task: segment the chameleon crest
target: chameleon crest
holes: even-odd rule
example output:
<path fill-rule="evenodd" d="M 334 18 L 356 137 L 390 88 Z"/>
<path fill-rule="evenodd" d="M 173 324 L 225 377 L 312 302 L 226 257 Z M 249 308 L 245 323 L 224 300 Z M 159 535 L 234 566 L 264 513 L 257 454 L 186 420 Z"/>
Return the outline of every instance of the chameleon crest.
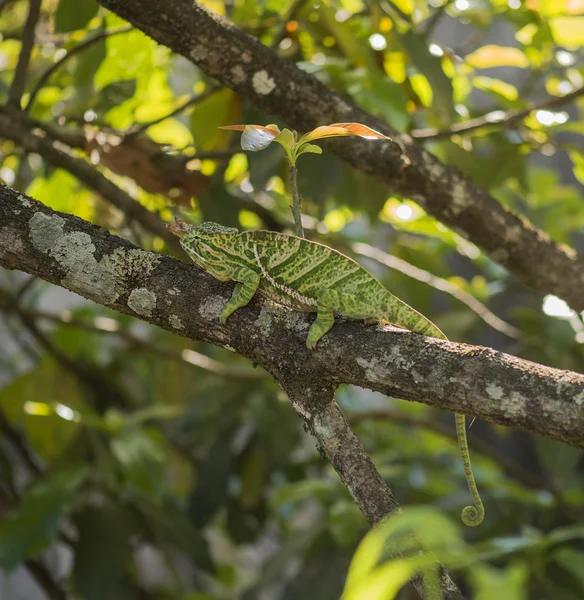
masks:
<path fill-rule="evenodd" d="M 248 231 L 240 233 L 237 229 L 226 227 L 213 223 L 191 226 L 177 219 L 170 227 L 171 231 L 181 238 L 181 244 L 194 261 L 220 281 L 234 280 L 237 284 L 220 317 L 222 324 L 236 310 L 248 304 L 256 292 L 274 301 L 301 311 L 316 312 L 318 316 L 309 330 L 306 342 L 308 349 L 315 349 L 318 341 L 333 327 L 335 312 L 349 318 L 392 323 L 418 333 L 442 339 L 447 339 L 438 327 L 415 310 L 392 294 L 371 274 L 352 259 L 327 246 L 295 236 L 268 231 Z M 456 429 L 466 477 L 475 506 L 466 506 L 462 512 L 462 519 L 465 524 L 476 527 L 484 519 L 484 510 L 473 475 L 468 448 L 464 415 L 456 414 Z"/>

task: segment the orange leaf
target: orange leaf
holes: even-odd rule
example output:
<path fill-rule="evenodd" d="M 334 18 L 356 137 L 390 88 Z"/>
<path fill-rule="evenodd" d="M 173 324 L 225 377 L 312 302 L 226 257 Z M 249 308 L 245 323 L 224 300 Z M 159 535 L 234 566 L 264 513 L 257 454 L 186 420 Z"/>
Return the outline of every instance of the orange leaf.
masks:
<path fill-rule="evenodd" d="M 388 137 L 364 125 L 357 123 L 336 123 L 326 126 L 321 126 L 316 128 L 302 137 L 299 143 L 303 143 L 314 140 L 331 137 L 348 136 L 356 136 L 368 139 L 389 139 Z"/>
<path fill-rule="evenodd" d="M 353 135 L 366 138 L 386 139 L 390 139 L 389 137 L 377 131 L 362 124 L 358 123 L 337 123 L 335 124 L 331 124 L 330 127 L 340 127 L 345 129 L 350 132 L 349 135 Z"/>

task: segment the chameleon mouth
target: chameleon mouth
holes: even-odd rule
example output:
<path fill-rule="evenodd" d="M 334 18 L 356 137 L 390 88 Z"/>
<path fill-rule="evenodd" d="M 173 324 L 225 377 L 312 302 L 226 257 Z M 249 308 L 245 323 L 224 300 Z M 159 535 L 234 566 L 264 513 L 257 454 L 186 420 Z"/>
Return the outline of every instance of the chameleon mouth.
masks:
<path fill-rule="evenodd" d="M 193 229 L 193 226 L 177 218 L 176 217 L 174 223 L 167 223 L 166 226 L 173 234 L 180 238 L 184 237 L 187 234 Z"/>
<path fill-rule="evenodd" d="M 207 262 L 207 259 L 205 258 L 197 252 L 194 248 L 190 247 L 188 250 L 188 252 L 194 255 L 202 262 Z"/>

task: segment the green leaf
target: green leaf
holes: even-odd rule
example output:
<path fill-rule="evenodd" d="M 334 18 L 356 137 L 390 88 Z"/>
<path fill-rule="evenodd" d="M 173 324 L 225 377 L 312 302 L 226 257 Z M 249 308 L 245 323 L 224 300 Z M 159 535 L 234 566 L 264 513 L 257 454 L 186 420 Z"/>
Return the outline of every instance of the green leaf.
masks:
<path fill-rule="evenodd" d="M 56 472 L 44 480 L 27 489 L 15 511 L 0 523 L 0 568 L 10 571 L 26 558 L 35 556 L 57 539 L 59 520 L 70 508 L 88 472 L 86 467 L 75 467 Z"/>
<path fill-rule="evenodd" d="M 584 16 L 563 16 L 550 19 L 549 24 L 555 41 L 558 45 L 575 50 L 581 48 L 584 43 Z"/>
<path fill-rule="evenodd" d="M 73 572 L 73 580 L 76 592 L 85 600 L 121 600 L 128 597 L 127 581 L 124 581 L 124 576 L 131 554 L 127 516 L 117 507 L 107 505 L 103 506 L 86 506 L 73 517 L 78 533 L 78 538 L 75 543 L 75 550 Z"/>
<path fill-rule="evenodd" d="M 166 449 L 165 442 L 160 432 L 152 428 L 141 427 L 124 430 L 110 441 L 110 446 L 112 453 L 123 467 L 128 483 L 134 487 L 147 493 L 156 494 L 160 493 L 160 481 L 163 476 L 166 456 Z"/>
<path fill-rule="evenodd" d="M 154 42 L 144 35 L 141 31 L 133 30 L 125 34 L 107 37 L 106 43 L 107 52 L 106 57 L 95 74 L 95 85 L 100 90 L 112 82 L 134 79 L 140 80 L 140 89 L 146 89 L 155 66 L 154 62 L 155 46 Z"/>
<path fill-rule="evenodd" d="M 575 475 L 577 466 L 581 461 L 582 455 L 581 451 L 567 444 L 541 437 L 534 439 L 538 455 L 541 461 L 548 471 L 550 476 L 562 482 L 564 488 L 569 487 L 571 483 L 576 483 Z"/>
<path fill-rule="evenodd" d="M 107 112 L 112 108 L 121 104 L 127 100 L 133 97 L 136 91 L 136 79 L 127 79 L 110 83 L 100 90 L 97 102 L 97 108 L 102 112 Z"/>
<path fill-rule="evenodd" d="M 577 581 L 582 592 L 584 592 L 584 554 L 569 548 L 561 548 L 554 553 L 554 560 Z"/>
<path fill-rule="evenodd" d="M 286 153 L 289 163 L 293 165 L 295 158 L 294 149 L 296 145 L 296 141 L 292 132 L 287 129 L 283 129 L 274 139 L 273 141 L 279 143 L 284 149 Z"/>
<path fill-rule="evenodd" d="M 424 37 L 409 30 L 402 34 L 395 30 L 395 34 L 417 68 L 420 75 L 424 76 L 430 85 L 434 101 L 432 105 L 436 110 L 440 119 L 444 122 L 451 122 L 454 118 L 453 88 L 451 80 L 444 72 L 441 59 L 431 54 L 428 49 L 428 42 Z M 419 95 L 420 91 L 415 86 L 420 84 L 414 79 L 412 83 Z M 425 101 L 423 105 L 430 106 Z"/>
<path fill-rule="evenodd" d="M 36 177 L 25 192 L 55 210 L 70 213 L 90 221 L 94 220 L 95 198 L 92 193 L 87 190 L 68 172 L 62 169 L 56 169 L 45 177 Z"/>
<path fill-rule="evenodd" d="M 190 129 L 197 149 L 208 151 L 225 145 L 229 139 L 228 134 L 221 130 L 220 126 L 237 120 L 240 114 L 241 106 L 241 100 L 230 90 L 226 88 L 217 91 L 202 101 L 196 104 L 190 118 Z"/>
<path fill-rule="evenodd" d="M 206 539 L 184 512 L 171 502 L 167 501 L 159 505 L 155 504 L 145 497 L 139 497 L 132 504 L 132 510 L 137 511 L 142 524 L 143 534 L 147 539 L 167 553 L 178 550 L 186 555 L 196 566 L 209 572 L 213 572 L 215 567 L 210 554 L 208 544 Z"/>
<path fill-rule="evenodd" d="M 99 69 L 106 56 L 107 50 L 106 39 L 101 39 L 85 49 L 76 56 L 73 72 L 76 90 L 75 102 L 80 106 L 80 111 L 85 108 L 89 99 L 89 92 L 93 90 L 93 82 L 95 74 Z M 78 97 L 79 92 L 82 96 Z"/>
<path fill-rule="evenodd" d="M 496 96 L 511 102 L 518 100 L 518 91 L 515 86 L 500 79 L 483 76 L 478 76 L 473 78 L 472 79 L 472 84 L 477 88 L 491 93 Z"/>
<path fill-rule="evenodd" d="M 97 13 L 100 7 L 96 0 L 60 0 L 55 16 L 55 31 L 59 34 L 84 28 Z"/>
<path fill-rule="evenodd" d="M 522 68 L 529 68 L 529 61 L 525 55 L 520 49 L 512 47 L 506 47 L 495 45 L 486 45 L 465 56 L 465 62 L 473 67 L 483 69 L 495 67 L 510 66 Z"/>
<path fill-rule="evenodd" d="M 206 456 L 197 464 L 196 483 L 189 500 L 188 512 L 195 524 L 200 527 L 205 526 L 214 514 L 225 501 L 227 496 L 229 478 L 231 474 L 233 457 L 231 447 L 233 431 L 229 429 L 216 437 L 213 444 L 208 450 Z"/>
<path fill-rule="evenodd" d="M 494 598 L 499 598 L 507 600 L 523 600 L 527 598 L 527 585 L 528 573 L 524 563 L 512 563 L 504 570 L 499 570 L 480 563 L 474 566 L 471 570 L 471 577 L 475 594 L 473 597 L 477 600 L 491 600 Z"/>
<path fill-rule="evenodd" d="M 317 145 L 308 143 L 302 145 L 296 154 L 296 158 L 297 158 L 303 154 L 306 153 L 322 154 L 323 152 L 321 147 Z"/>
<path fill-rule="evenodd" d="M 580 183 L 584 184 L 584 154 L 579 152 L 573 151 L 568 153 L 573 164 L 573 173 L 576 178 Z"/>
<path fill-rule="evenodd" d="M 66 446 L 79 429 L 80 425 L 77 421 L 64 419 L 54 412 L 54 406 L 58 403 L 66 405 L 68 409 L 76 410 L 84 408 L 83 396 L 77 380 L 71 375 L 64 372 L 52 360 L 46 360 L 34 370 L 18 377 L 0 392 L 0 405 L 9 421 L 22 428 L 30 448 L 46 461 L 57 458 L 66 450 Z"/>
<path fill-rule="evenodd" d="M 285 148 L 287 152 L 293 149 L 295 145 L 295 141 L 292 132 L 288 129 L 283 129 L 280 133 L 273 138 L 273 141 L 277 142 Z"/>

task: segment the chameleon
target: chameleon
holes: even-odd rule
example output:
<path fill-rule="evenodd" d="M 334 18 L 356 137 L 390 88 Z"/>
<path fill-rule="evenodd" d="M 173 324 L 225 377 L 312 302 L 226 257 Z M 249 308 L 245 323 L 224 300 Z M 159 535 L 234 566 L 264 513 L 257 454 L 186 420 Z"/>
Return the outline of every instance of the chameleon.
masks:
<path fill-rule="evenodd" d="M 289 234 L 258 230 L 244 231 L 210 222 L 194 226 L 177 219 L 169 227 L 170 231 L 179 237 L 181 245 L 193 261 L 221 282 L 235 281 L 236 285 L 219 318 L 223 325 L 233 312 L 249 303 L 256 292 L 273 301 L 296 310 L 318 313 L 307 334 L 306 346 L 313 351 L 318 342 L 334 325 L 335 312 L 349 319 L 364 320 L 368 322 L 387 322 L 420 334 L 447 340 L 442 331 L 432 322 L 388 291 L 373 275 L 355 261 L 336 250 L 325 245 Z M 484 518 L 484 509 L 473 474 L 466 434 L 465 416 L 457 413 L 455 417 L 457 437 L 466 478 L 474 506 L 465 506 L 460 517 L 467 526 L 478 526 Z"/>

